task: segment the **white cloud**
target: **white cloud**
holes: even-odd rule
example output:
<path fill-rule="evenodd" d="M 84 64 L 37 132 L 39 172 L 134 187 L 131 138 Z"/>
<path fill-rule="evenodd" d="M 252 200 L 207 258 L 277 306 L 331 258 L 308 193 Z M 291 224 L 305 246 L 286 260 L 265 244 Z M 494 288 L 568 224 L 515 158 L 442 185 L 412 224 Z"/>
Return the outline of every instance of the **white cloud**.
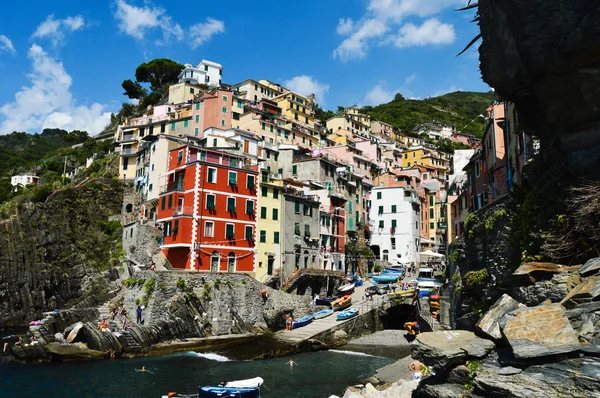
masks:
<path fill-rule="evenodd" d="M 369 19 L 362 22 L 359 28 L 347 38 L 334 50 L 333 54 L 334 58 L 338 58 L 343 62 L 357 58 L 364 58 L 368 47 L 368 41 L 373 38 L 380 37 L 387 31 L 387 26 L 381 21 L 374 19 Z"/>
<path fill-rule="evenodd" d="M 337 28 L 336 30 L 338 34 L 343 35 L 347 35 L 351 33 L 353 29 L 354 24 L 352 19 L 350 18 L 340 18 L 338 24 Z"/>
<path fill-rule="evenodd" d="M 201 45 L 205 42 L 211 39 L 212 36 L 216 34 L 223 33 L 225 30 L 224 22 L 211 18 L 207 18 L 205 23 L 199 23 L 195 25 L 191 26 L 189 30 L 192 41 L 191 45 L 193 49 L 194 49 Z"/>
<path fill-rule="evenodd" d="M 54 19 L 54 15 L 50 14 L 45 21 L 38 26 L 32 36 L 32 38 L 46 38 L 50 39 L 54 47 L 55 47 L 62 43 L 67 33 L 73 32 L 81 29 L 85 26 L 85 22 L 82 16 L 78 15 L 74 17 L 68 17 L 64 19 Z"/>
<path fill-rule="evenodd" d="M 373 106 L 389 102 L 393 99 L 395 94 L 390 91 L 387 91 L 382 88 L 382 84 L 378 84 L 370 90 L 365 96 L 364 100 L 366 105 L 373 105 Z"/>
<path fill-rule="evenodd" d="M 442 23 L 435 18 L 427 19 L 421 26 L 415 26 L 412 22 L 401 27 L 397 36 L 392 36 L 388 38 L 388 41 L 396 47 L 401 48 L 416 46 L 423 46 L 431 44 L 448 44 L 454 42 L 455 36 L 454 27 L 449 24 Z"/>
<path fill-rule="evenodd" d="M 416 26 L 412 23 L 407 23 L 402 26 L 405 18 L 412 17 L 416 19 L 429 17 L 439 13 L 451 6 L 464 4 L 464 0 L 369 0 L 364 15 L 355 23 L 351 18 L 339 19 L 336 30 L 339 35 L 347 36 L 333 52 L 333 57 L 345 62 L 351 59 L 357 59 L 364 58 L 370 45 L 375 42 L 380 45 L 394 45 L 400 48 L 417 45 L 438 44 L 446 44 L 454 41 L 454 29 L 452 25 L 438 22 L 439 26 L 432 26 L 432 21 L 438 21 L 434 19 L 425 20 L 421 26 Z M 437 40 L 431 35 L 439 34 Z M 393 30 L 398 34 L 387 34 Z"/>
<path fill-rule="evenodd" d="M 144 40 L 150 32 L 155 31 L 162 33 L 162 40 L 155 40 L 155 44 L 160 45 L 167 45 L 171 40 L 182 41 L 186 38 L 184 29 L 169 16 L 164 8 L 147 6 L 139 7 L 126 3 L 125 0 L 117 0 L 117 8 L 114 16 L 118 23 L 119 31 L 136 39 L 140 40 Z M 197 24 L 190 27 L 189 30 L 192 41 L 192 48 L 195 48 L 207 41 L 214 35 L 225 31 L 224 22 L 211 18 L 207 18 L 206 22 Z"/>
<path fill-rule="evenodd" d="M 67 73 L 62 63 L 51 57 L 37 44 L 33 44 L 29 50 L 28 55 L 32 62 L 32 72 L 27 75 L 32 85 L 23 88 L 16 93 L 14 102 L 0 106 L 0 116 L 3 120 L 0 124 L 0 134 L 6 134 L 15 131 L 24 131 L 33 132 L 40 131 L 45 128 L 62 128 L 66 130 L 78 129 L 87 131 L 91 135 L 99 133 L 110 120 L 110 112 L 106 111 L 104 105 L 95 103 L 88 107 L 83 105 L 77 106 L 70 91 L 72 80 L 71 76 Z"/>
<path fill-rule="evenodd" d="M 296 76 L 291 79 L 284 82 L 284 86 L 289 89 L 302 95 L 307 96 L 313 93 L 317 102 L 321 105 L 325 103 L 324 99 L 325 95 L 328 91 L 330 86 L 327 84 L 321 83 L 314 79 L 310 76 L 304 75 Z"/>
<path fill-rule="evenodd" d="M 0 35 L 0 52 L 5 51 L 10 53 L 14 55 L 16 54 L 16 51 L 13 45 L 11 40 L 6 36 L 4 35 Z"/>

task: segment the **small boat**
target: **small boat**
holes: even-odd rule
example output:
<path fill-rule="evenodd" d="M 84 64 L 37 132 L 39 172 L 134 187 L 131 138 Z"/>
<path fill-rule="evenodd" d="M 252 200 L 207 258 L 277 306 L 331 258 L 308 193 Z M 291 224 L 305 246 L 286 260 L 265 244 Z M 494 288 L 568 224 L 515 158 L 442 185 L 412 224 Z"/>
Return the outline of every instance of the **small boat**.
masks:
<path fill-rule="evenodd" d="M 299 328 L 305 326 L 309 324 L 315 320 L 315 317 L 312 315 L 307 315 L 309 316 L 305 316 L 297 320 L 293 321 L 293 329 Z"/>
<path fill-rule="evenodd" d="M 349 319 L 358 315 L 359 311 L 358 309 L 353 308 L 349 308 L 337 314 L 337 320 L 344 320 Z"/>
<path fill-rule="evenodd" d="M 351 300 L 350 296 L 347 295 L 332 302 L 332 307 L 334 311 L 338 311 L 343 310 L 351 306 Z"/>
<path fill-rule="evenodd" d="M 378 283 L 389 283 L 397 281 L 399 277 L 397 274 L 381 274 L 377 276 L 373 276 L 373 280 Z"/>
<path fill-rule="evenodd" d="M 239 398 L 260 398 L 260 387 L 264 381 L 261 377 L 257 377 L 255 378 L 235 381 L 225 382 L 218 386 L 202 386 L 198 387 L 198 395 L 182 395 L 172 392 L 162 396 L 164 398 L 190 397 L 207 398 L 234 397 Z"/>
<path fill-rule="evenodd" d="M 351 283 L 342 286 L 338 288 L 338 290 L 340 293 L 341 294 L 350 294 L 354 291 L 355 287 L 355 283 Z"/>
<path fill-rule="evenodd" d="M 397 273 L 403 275 L 404 275 L 405 271 L 401 268 L 385 267 L 382 273 L 388 274 L 389 273 Z"/>
<path fill-rule="evenodd" d="M 331 298 L 317 299 L 315 302 L 316 305 L 322 305 L 331 306 L 331 302 L 336 300 L 337 298 L 333 297 L 335 298 Z"/>
<path fill-rule="evenodd" d="M 324 309 L 313 314 L 314 318 L 317 319 L 325 318 L 333 313 L 333 310 L 331 309 Z"/>
<path fill-rule="evenodd" d="M 392 298 L 405 297 L 411 297 L 415 295 L 415 290 L 413 289 L 407 289 L 409 290 L 404 290 L 393 293 L 388 293 L 388 297 Z"/>
<path fill-rule="evenodd" d="M 365 289 L 365 296 L 367 296 L 367 297 L 379 294 L 383 294 L 378 286 L 370 286 Z"/>

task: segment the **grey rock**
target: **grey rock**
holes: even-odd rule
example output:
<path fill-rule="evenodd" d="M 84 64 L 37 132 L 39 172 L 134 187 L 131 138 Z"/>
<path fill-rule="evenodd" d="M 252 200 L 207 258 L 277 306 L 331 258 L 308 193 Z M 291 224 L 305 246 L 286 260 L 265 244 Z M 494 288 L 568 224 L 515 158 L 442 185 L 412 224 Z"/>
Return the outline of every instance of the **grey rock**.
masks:
<path fill-rule="evenodd" d="M 580 346 L 577 335 L 565 314 L 564 308 L 556 304 L 526 308 L 520 308 L 509 313 L 500 319 L 499 323 L 503 334 L 512 348 L 515 358 L 529 358 L 566 353 L 578 350 Z"/>
<path fill-rule="evenodd" d="M 466 397 L 470 396 L 469 392 L 465 389 L 463 385 L 447 383 L 445 384 L 421 384 L 414 392 L 412 396 L 415 398 L 451 398 Z"/>
<path fill-rule="evenodd" d="M 480 331 L 493 339 L 500 340 L 502 337 L 498 321 L 507 313 L 518 308 L 519 303 L 507 294 L 500 297 L 476 324 L 476 328 Z"/>
<path fill-rule="evenodd" d="M 503 375 L 506 376 L 518 374 L 522 372 L 522 369 L 517 368 L 509 366 L 505 366 L 507 367 L 502 367 L 498 372 L 499 375 Z"/>
<path fill-rule="evenodd" d="M 554 302 L 560 302 L 572 290 L 581 283 L 581 279 L 578 273 L 574 272 L 564 272 L 553 275 L 550 280 L 546 280 L 538 281 L 531 285 L 527 286 L 522 286 L 514 288 L 512 293 L 517 300 L 529 306 L 533 306 L 538 305 L 547 300 Z"/>
<path fill-rule="evenodd" d="M 433 332 L 419 334 L 411 346 L 412 357 L 419 360 L 428 365 L 438 369 L 450 366 L 464 363 L 469 357 L 480 358 L 485 356 L 493 349 L 494 345 L 492 341 L 483 339 L 476 336 L 470 331 L 459 331 Z"/>
<path fill-rule="evenodd" d="M 594 258 L 587 261 L 578 272 L 583 276 L 590 276 L 599 272 L 600 270 L 600 257 L 596 257 L 598 258 Z"/>
<path fill-rule="evenodd" d="M 447 378 L 448 382 L 456 384 L 463 385 L 469 382 L 469 369 L 464 365 L 460 365 L 451 370 Z"/>
<path fill-rule="evenodd" d="M 55 342 L 49 344 L 45 347 L 48 352 L 55 355 L 61 357 L 65 359 L 100 359 L 104 358 L 105 354 L 103 351 L 94 350 L 89 348 L 88 346 L 81 342 L 70 344 L 63 344 Z"/>
<path fill-rule="evenodd" d="M 566 295 L 561 302 L 566 308 L 574 308 L 577 304 L 590 302 L 600 297 L 600 276 L 593 276 L 585 279 L 582 283 L 577 286 Z"/>

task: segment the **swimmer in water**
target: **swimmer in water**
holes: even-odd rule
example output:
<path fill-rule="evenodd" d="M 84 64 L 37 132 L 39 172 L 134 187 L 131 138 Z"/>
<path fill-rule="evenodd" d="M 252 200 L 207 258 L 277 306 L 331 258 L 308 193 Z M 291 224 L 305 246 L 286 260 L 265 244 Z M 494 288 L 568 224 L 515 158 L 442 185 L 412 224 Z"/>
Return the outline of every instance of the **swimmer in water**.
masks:
<path fill-rule="evenodd" d="M 294 362 L 291 358 L 290 361 L 287 362 L 286 365 L 290 365 L 288 366 L 293 367 L 293 366 L 298 364 L 295 362 Z"/>

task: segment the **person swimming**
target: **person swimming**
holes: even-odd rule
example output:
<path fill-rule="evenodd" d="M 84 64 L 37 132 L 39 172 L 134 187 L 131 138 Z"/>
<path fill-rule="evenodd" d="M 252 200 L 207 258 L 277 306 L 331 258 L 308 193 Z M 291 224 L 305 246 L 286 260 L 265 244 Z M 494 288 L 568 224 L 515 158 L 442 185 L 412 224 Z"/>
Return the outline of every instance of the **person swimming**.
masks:
<path fill-rule="evenodd" d="M 289 359 L 291 360 L 287 362 L 286 365 L 288 365 L 292 368 L 295 364 L 296 365 L 298 364 L 294 361 L 292 360 L 294 359 Z"/>

